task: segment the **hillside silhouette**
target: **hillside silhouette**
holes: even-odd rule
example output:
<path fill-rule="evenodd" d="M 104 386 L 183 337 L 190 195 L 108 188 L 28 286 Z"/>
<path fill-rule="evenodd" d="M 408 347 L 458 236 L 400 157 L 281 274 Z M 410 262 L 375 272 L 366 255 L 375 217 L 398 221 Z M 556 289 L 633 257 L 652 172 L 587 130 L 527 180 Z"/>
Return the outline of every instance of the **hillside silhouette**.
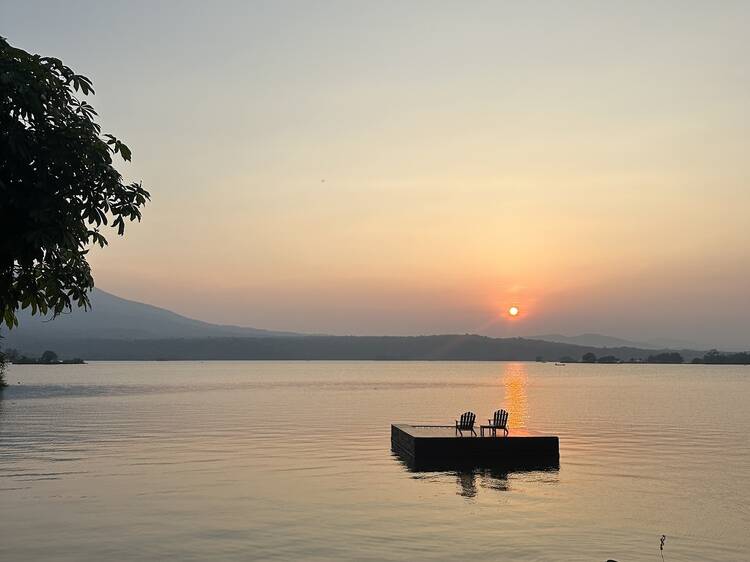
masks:
<path fill-rule="evenodd" d="M 15 347 L 27 354 L 39 354 L 45 349 L 53 349 L 62 356 L 81 357 L 87 360 L 469 360 L 486 361 L 509 360 L 538 360 L 557 361 L 563 358 L 578 360 L 585 354 L 591 352 L 598 356 L 613 356 L 622 360 L 646 360 L 655 350 L 625 347 L 617 348 L 595 348 L 520 338 L 492 338 L 476 335 L 436 335 L 407 337 L 387 336 L 316 336 L 141 339 L 67 338 L 37 340 L 27 339 L 17 341 Z M 682 354 L 687 361 L 704 355 L 702 351 L 682 350 Z"/>
<path fill-rule="evenodd" d="M 24 341 L 95 338 L 112 339 L 194 338 L 209 337 L 272 337 L 302 335 L 294 332 L 280 332 L 240 326 L 214 324 L 186 317 L 166 309 L 116 296 L 100 289 L 95 289 L 90 293 L 91 310 L 75 309 L 69 313 L 64 313 L 52 321 L 39 316 L 32 316 L 27 309 L 19 312 L 19 326 L 11 331 L 4 331 L 5 347 L 18 347 L 17 343 Z"/>
<path fill-rule="evenodd" d="M 614 357 L 623 361 L 644 360 L 655 353 L 655 348 L 635 345 L 602 346 L 543 340 L 535 338 L 494 338 L 470 334 L 415 336 L 341 336 L 313 335 L 265 330 L 256 328 L 213 324 L 189 318 L 162 308 L 118 297 L 97 288 L 91 295 L 92 309 L 88 311 L 76 310 L 50 321 L 22 312 L 19 327 L 11 331 L 5 331 L 4 348 L 13 348 L 26 355 L 37 356 L 50 348 L 65 357 L 81 357 L 87 360 L 405 360 L 531 360 L 561 361 L 579 360 L 588 352 L 599 357 Z M 704 350 L 680 350 L 686 361 L 703 356 Z"/>

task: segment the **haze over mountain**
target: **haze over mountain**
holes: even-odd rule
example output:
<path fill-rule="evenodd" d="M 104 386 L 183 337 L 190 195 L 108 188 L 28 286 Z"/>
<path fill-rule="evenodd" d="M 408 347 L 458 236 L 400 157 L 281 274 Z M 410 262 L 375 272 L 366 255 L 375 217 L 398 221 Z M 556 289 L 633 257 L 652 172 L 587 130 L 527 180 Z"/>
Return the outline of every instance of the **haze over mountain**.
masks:
<path fill-rule="evenodd" d="M 299 333 L 272 331 L 248 327 L 214 324 L 186 317 L 160 307 L 125 299 L 99 289 L 94 289 L 90 296 L 92 307 L 87 311 L 76 309 L 53 320 L 31 315 L 28 309 L 21 312 L 19 316 L 19 326 L 10 332 L 5 331 L 5 345 L 12 347 L 14 341 L 33 339 L 86 338 L 127 339 L 234 337 L 274 337 L 300 335 Z"/>
<path fill-rule="evenodd" d="M 557 334 L 530 337 L 492 338 L 479 335 L 459 334 L 419 336 L 326 336 L 266 330 L 250 327 L 214 324 L 186 317 L 162 308 L 118 297 L 100 289 L 95 289 L 91 295 L 92 308 L 88 311 L 78 309 L 52 320 L 31 316 L 28 310 L 21 313 L 19 328 L 4 332 L 3 346 L 35 356 L 50 348 L 67 357 L 79 356 L 87 359 L 405 359 L 532 360 L 539 357 L 555 361 L 565 356 L 578 359 L 589 350 L 601 355 L 612 354 L 622 359 L 643 359 L 657 349 L 666 349 L 653 343 L 638 343 L 598 334 L 586 334 L 570 337 Z M 680 346 L 687 358 L 702 355 L 700 346 Z"/>
<path fill-rule="evenodd" d="M 591 333 L 587 333 L 574 336 L 567 336 L 559 334 L 548 334 L 528 336 L 531 339 L 570 344 L 605 348 L 624 347 L 633 347 L 649 349 L 701 349 L 707 346 L 695 342 L 661 338 L 652 339 L 645 341 L 636 341 L 599 334 Z"/>
<path fill-rule="evenodd" d="M 252 327 L 216 324 L 187 317 L 163 308 L 119 297 L 96 287 L 90 295 L 92 306 L 88 311 L 77 309 L 60 316 L 53 321 L 48 318 L 32 316 L 28 310 L 22 311 L 19 318 L 19 326 L 11 332 L 6 332 L 6 345 L 11 346 L 13 341 L 33 339 L 76 339 L 89 338 L 114 340 L 237 337 L 283 337 L 309 335 L 293 332 L 268 330 Z M 701 349 L 706 347 L 694 342 L 663 339 L 658 340 L 636 341 L 594 333 L 586 333 L 573 336 L 557 334 L 528 335 L 528 339 L 590 347 L 605 348 L 625 347 L 647 349 Z"/>

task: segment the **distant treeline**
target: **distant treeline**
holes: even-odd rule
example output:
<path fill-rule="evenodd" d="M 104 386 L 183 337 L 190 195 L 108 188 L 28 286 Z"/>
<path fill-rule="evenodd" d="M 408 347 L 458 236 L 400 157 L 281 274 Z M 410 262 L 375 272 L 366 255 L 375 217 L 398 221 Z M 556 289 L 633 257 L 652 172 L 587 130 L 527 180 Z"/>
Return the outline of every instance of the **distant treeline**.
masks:
<path fill-rule="evenodd" d="M 649 355 L 644 359 L 633 357 L 625 360 L 613 355 L 608 355 L 597 357 L 593 352 L 588 352 L 582 356 L 581 361 L 585 363 L 646 363 L 669 364 L 682 364 L 686 360 L 680 352 L 668 351 Z M 709 364 L 746 365 L 750 364 L 750 352 L 739 352 L 735 353 L 727 352 L 720 352 L 716 350 L 711 350 L 702 356 L 692 357 L 691 364 Z M 560 358 L 559 362 L 578 362 L 575 358 L 568 356 Z M 542 360 L 538 356 L 537 360 Z"/>
<path fill-rule="evenodd" d="M 638 356 L 639 357 L 632 356 L 626 359 L 610 354 L 597 357 L 595 353 L 591 352 L 587 352 L 581 357 L 580 362 L 587 363 L 601 363 L 606 364 L 629 363 L 662 363 L 666 364 L 670 363 L 675 364 L 684 363 L 684 357 L 678 352 L 663 352 L 655 354 L 651 354 L 646 357 Z M 572 356 L 564 356 L 559 359 L 559 362 L 568 363 L 573 363 L 580 361 Z M 536 360 L 542 360 L 540 357 Z"/>
<path fill-rule="evenodd" d="M 17 339 L 13 344 L 28 354 L 40 354 L 50 347 L 66 357 L 84 357 L 88 360 L 396 360 L 543 361 L 616 363 L 625 362 L 644 362 L 670 350 L 657 351 L 632 347 L 600 348 L 522 338 L 493 338 L 475 335 L 439 335 L 407 337 L 382 336 L 230 337 L 170 339 L 94 339 L 76 338 L 64 339 L 38 338 Z M 681 350 L 679 355 L 687 361 L 704 356 L 704 351 Z"/>
<path fill-rule="evenodd" d="M 730 353 L 720 352 L 716 350 L 712 350 L 704 354 L 703 358 L 694 358 L 691 363 L 698 364 L 715 364 L 748 365 L 750 364 L 750 352 L 744 352 Z"/>
<path fill-rule="evenodd" d="M 85 363 L 83 359 L 79 358 L 60 360 L 58 356 L 54 351 L 48 350 L 44 351 L 38 358 L 29 357 L 20 353 L 15 349 L 9 349 L 4 352 L 6 361 L 8 361 L 14 364 L 40 364 L 44 365 L 61 364 L 83 364 Z"/>

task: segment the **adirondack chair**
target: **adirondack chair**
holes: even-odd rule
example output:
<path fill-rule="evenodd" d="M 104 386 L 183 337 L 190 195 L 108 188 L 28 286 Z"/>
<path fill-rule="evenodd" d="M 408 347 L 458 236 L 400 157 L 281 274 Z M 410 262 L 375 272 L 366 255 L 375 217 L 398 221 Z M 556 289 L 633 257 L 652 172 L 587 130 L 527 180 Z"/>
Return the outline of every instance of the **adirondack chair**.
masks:
<path fill-rule="evenodd" d="M 455 420 L 455 429 L 456 433 L 463 435 L 463 431 L 470 431 L 476 437 L 476 433 L 474 429 L 474 424 L 476 416 L 473 412 L 466 412 L 460 415 L 460 420 Z"/>
<path fill-rule="evenodd" d="M 496 436 L 497 429 L 501 429 L 504 431 L 504 435 L 507 436 L 509 432 L 507 426 L 508 416 L 509 416 L 508 412 L 502 409 L 494 412 L 493 419 L 488 419 L 488 425 L 484 425 L 480 427 L 483 436 L 485 428 L 491 431 L 493 436 Z"/>

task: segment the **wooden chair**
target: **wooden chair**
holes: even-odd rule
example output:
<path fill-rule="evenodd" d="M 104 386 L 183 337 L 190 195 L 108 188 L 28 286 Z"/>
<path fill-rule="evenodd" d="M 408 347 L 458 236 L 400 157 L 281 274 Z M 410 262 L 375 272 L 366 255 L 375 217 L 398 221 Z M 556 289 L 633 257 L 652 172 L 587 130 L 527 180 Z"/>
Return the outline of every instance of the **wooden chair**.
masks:
<path fill-rule="evenodd" d="M 497 429 L 503 429 L 505 437 L 510 433 L 507 427 L 508 417 L 509 416 L 508 412 L 502 409 L 494 412 L 493 419 L 488 419 L 488 425 L 484 425 L 480 427 L 483 436 L 485 427 L 491 431 L 493 436 L 496 436 Z"/>
<path fill-rule="evenodd" d="M 460 415 L 460 420 L 455 420 L 455 429 L 456 433 L 463 435 L 463 431 L 470 431 L 476 437 L 476 433 L 474 429 L 474 425 L 476 416 L 473 412 L 466 412 Z"/>

